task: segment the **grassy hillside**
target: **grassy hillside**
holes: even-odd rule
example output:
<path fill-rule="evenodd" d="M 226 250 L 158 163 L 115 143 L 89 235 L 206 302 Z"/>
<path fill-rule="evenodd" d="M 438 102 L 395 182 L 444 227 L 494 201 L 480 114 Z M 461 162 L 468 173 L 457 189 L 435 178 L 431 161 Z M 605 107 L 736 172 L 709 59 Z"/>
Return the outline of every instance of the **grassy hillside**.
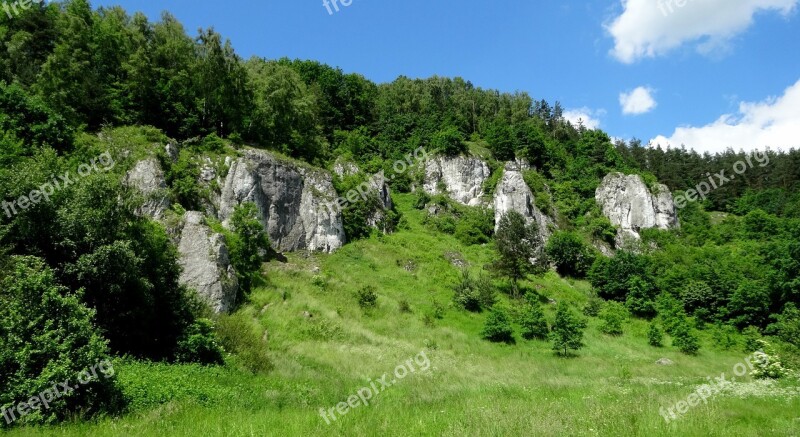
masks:
<path fill-rule="evenodd" d="M 451 287 L 460 273 L 449 259 L 461 259 L 477 270 L 492 258 L 491 246 L 462 247 L 454 238 L 431 231 L 420 223 L 424 212 L 412 209 L 413 196 L 399 195 L 396 200 L 409 225 L 395 234 L 356 242 L 331 255 L 295 253 L 285 262 L 273 261 L 265 266 L 265 283 L 252 294 L 249 304 L 219 322 L 224 332 L 238 326 L 240 336 L 258 338 L 258 347 L 267 349 L 273 369 L 256 375 L 246 370 L 243 358 L 231 356 L 227 367 L 152 364 L 123 360 L 114 364 L 124 392 L 133 399 L 130 413 L 122 418 L 69 424 L 54 428 L 19 428 L 8 435 L 120 436 L 265 435 L 565 435 L 795 435 L 800 432 L 800 391 L 795 383 L 785 380 L 771 384 L 740 378 L 724 393 L 689 410 L 686 415 L 667 425 L 658 410 L 686 399 L 707 377 L 732 376 L 734 366 L 746 357 L 739 347 L 723 352 L 705 336 L 699 356 L 685 356 L 672 347 L 654 348 L 647 345 L 647 322 L 632 320 L 621 337 L 609 337 L 598 332 L 598 319 L 590 318 L 583 350 L 574 358 L 559 358 L 552 353 L 549 342 L 517 340 L 514 345 L 488 343 L 479 336 L 486 314 L 471 314 L 453 307 Z M 415 371 L 371 398 L 368 406 L 357 406 L 328 425 L 319 410 L 330 409 L 414 357 Z M 548 301 L 568 300 L 582 307 L 590 288 L 586 282 L 565 280 L 552 273 L 524 285 L 539 292 Z M 358 306 L 355 292 L 367 285 L 375 285 L 378 296 L 376 308 L 365 310 Z M 654 364 L 661 357 L 675 361 L 671 367 Z M 546 304 L 551 322 L 556 305 Z"/>

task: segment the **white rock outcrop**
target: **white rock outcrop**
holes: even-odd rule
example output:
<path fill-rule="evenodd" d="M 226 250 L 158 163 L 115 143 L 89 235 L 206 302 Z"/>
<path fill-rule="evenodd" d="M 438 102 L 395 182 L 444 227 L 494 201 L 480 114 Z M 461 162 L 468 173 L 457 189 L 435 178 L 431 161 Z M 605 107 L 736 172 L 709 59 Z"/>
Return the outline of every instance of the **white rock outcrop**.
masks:
<path fill-rule="evenodd" d="M 640 175 L 625 175 L 621 173 L 610 173 L 605 177 L 596 191 L 595 198 L 603 213 L 613 224 L 619 228 L 617 239 L 617 246 L 621 247 L 631 241 L 636 241 L 640 239 L 639 231 L 643 229 L 656 228 L 665 230 L 679 227 L 674 201 L 669 189 L 664 185 L 658 185 L 652 194 Z"/>
<path fill-rule="evenodd" d="M 503 175 L 495 191 L 494 205 L 495 217 L 495 230 L 499 227 L 501 217 L 512 210 L 521 214 L 529 222 L 536 222 L 543 240 L 547 241 L 552 233 L 551 228 L 555 226 L 553 220 L 536 207 L 534 194 L 524 180 L 522 171 L 525 167 L 517 162 L 508 162 L 505 166 Z"/>
<path fill-rule="evenodd" d="M 131 170 L 127 172 L 124 180 L 124 184 L 135 189 L 141 193 L 144 198 L 144 203 L 136 209 L 136 214 L 156 219 L 160 219 L 166 210 L 170 207 L 169 194 L 164 174 L 157 160 L 153 158 L 149 158 L 137 162 Z"/>
<path fill-rule="evenodd" d="M 425 161 L 425 174 L 423 188 L 426 192 L 432 195 L 440 194 L 440 184 L 444 187 L 448 195 L 454 200 L 465 205 L 474 206 L 481 205 L 484 194 L 483 189 L 483 184 L 491 175 L 488 165 L 478 158 L 461 156 L 454 157 L 438 156 Z"/>
<path fill-rule="evenodd" d="M 341 247 L 346 242 L 341 214 L 337 209 L 329 206 L 334 205 L 337 197 L 330 174 L 279 159 L 268 152 L 259 150 L 246 150 L 243 157 L 233 161 L 225 181 L 220 200 L 219 217 L 225 224 L 230 219 L 236 206 L 244 202 L 254 202 L 260 213 L 260 219 L 268 233 L 272 246 L 281 251 L 307 250 L 331 252 Z"/>
<path fill-rule="evenodd" d="M 184 223 L 177 249 L 180 255 L 179 262 L 182 268 L 182 272 L 179 279 L 181 283 L 195 290 L 209 305 L 217 313 L 229 312 L 234 306 L 238 289 L 238 283 L 236 273 L 230 262 L 228 251 L 224 238 L 221 234 L 215 233 L 203 222 L 203 214 L 195 211 L 186 212 L 183 219 Z"/>

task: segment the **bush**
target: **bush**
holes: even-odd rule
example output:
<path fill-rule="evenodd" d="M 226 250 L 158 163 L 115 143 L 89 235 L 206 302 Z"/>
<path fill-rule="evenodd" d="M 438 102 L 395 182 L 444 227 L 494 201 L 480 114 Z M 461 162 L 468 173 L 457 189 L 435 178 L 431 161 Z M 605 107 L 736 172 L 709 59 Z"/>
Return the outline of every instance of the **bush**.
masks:
<path fill-rule="evenodd" d="M 431 140 L 431 145 L 434 151 L 442 153 L 445 155 L 452 156 L 467 152 L 467 147 L 462 133 L 455 126 L 447 126 L 434 134 Z"/>
<path fill-rule="evenodd" d="M 495 304 L 496 294 L 495 288 L 490 279 L 485 275 L 480 275 L 476 281 L 470 274 L 467 268 L 463 268 L 460 282 L 454 286 L 454 302 L 461 307 L 472 312 L 479 312 L 491 307 Z"/>
<path fill-rule="evenodd" d="M 651 346 L 656 347 L 661 347 L 663 344 L 663 332 L 661 328 L 655 322 L 651 322 L 649 326 L 647 336 L 648 334 L 648 341 Z"/>
<path fill-rule="evenodd" d="M 81 304 L 81 291 L 73 293 L 56 283 L 53 272 L 40 259 L 33 257 L 13 257 L 8 272 L 0 282 L 0 408 L 28 400 L 31 396 L 51 389 L 59 381 L 77 381 L 80 373 L 94 368 L 108 359 L 107 343 L 95 328 L 93 320 L 95 312 Z M 49 423 L 65 419 L 75 413 L 89 415 L 100 412 L 115 412 L 122 404 L 114 377 L 96 378 L 71 392 L 64 393 L 50 404 L 50 408 L 37 410 L 19 419 L 18 423 Z M 6 425 L 5 420 L 0 420 L 0 426 Z"/>
<path fill-rule="evenodd" d="M 762 338 L 760 330 L 756 327 L 752 326 L 749 326 L 742 331 L 744 339 L 744 352 L 755 352 L 761 347 L 759 342 Z"/>
<path fill-rule="evenodd" d="M 560 275 L 581 278 L 585 277 L 594 262 L 596 256 L 592 249 L 584 243 L 579 235 L 573 232 L 565 232 L 557 232 L 551 236 L 546 246 L 545 250 L 550 259 L 556 266 L 556 270 Z"/>
<path fill-rule="evenodd" d="M 212 320 L 204 319 L 197 319 L 186 331 L 184 335 L 178 342 L 176 354 L 176 360 L 180 362 L 193 362 L 212 365 L 224 363 L 223 352 L 217 341 Z"/>
<path fill-rule="evenodd" d="M 377 298 L 376 289 L 373 285 L 363 287 L 357 291 L 356 296 L 359 305 L 362 309 L 373 308 L 377 305 Z"/>
<path fill-rule="evenodd" d="M 494 342 L 514 343 L 513 331 L 508 313 L 505 310 L 498 306 L 494 306 L 488 316 L 481 334 L 484 339 Z"/>
<path fill-rule="evenodd" d="M 606 304 L 599 316 L 602 321 L 599 329 L 602 332 L 609 335 L 618 336 L 623 334 L 623 326 L 628 316 L 628 313 L 625 307 L 619 303 L 611 301 L 606 303 Z"/>
<path fill-rule="evenodd" d="M 583 310 L 583 314 L 590 317 L 597 317 L 602 309 L 605 302 L 604 300 L 596 296 L 589 297 L 589 299 Z"/>
<path fill-rule="evenodd" d="M 688 355 L 696 355 L 699 350 L 699 339 L 696 332 L 688 326 L 688 323 L 681 323 L 676 327 L 673 341 L 673 345 L 679 349 L 682 352 Z"/>
<path fill-rule="evenodd" d="M 520 322 L 521 328 L 521 336 L 527 340 L 537 339 L 540 340 L 544 340 L 548 338 L 550 331 L 542 306 L 539 302 L 529 300 L 530 303 L 527 306 Z"/>
<path fill-rule="evenodd" d="M 768 326 L 768 333 L 772 333 L 784 341 L 794 345 L 800 347 L 800 311 L 795 304 L 790 302 L 786 304 L 782 313 L 771 317 L 776 321 Z"/>
<path fill-rule="evenodd" d="M 769 344 L 763 340 L 758 340 L 759 350 L 754 352 L 752 361 L 753 367 L 751 374 L 755 379 L 778 379 L 787 375 L 788 371 L 783 366 L 778 356 L 774 352 Z"/>

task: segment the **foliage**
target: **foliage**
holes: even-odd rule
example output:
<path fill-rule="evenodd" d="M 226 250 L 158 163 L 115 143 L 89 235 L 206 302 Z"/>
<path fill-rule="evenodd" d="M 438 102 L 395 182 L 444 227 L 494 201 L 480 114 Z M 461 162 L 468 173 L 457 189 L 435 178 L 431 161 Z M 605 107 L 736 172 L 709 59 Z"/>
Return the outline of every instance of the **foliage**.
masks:
<path fill-rule="evenodd" d="M 498 258 L 493 267 L 499 272 L 508 276 L 511 280 L 514 294 L 518 294 L 518 281 L 530 273 L 538 274 L 546 271 L 548 264 L 543 248 L 543 244 L 538 227 L 535 222 L 528 224 L 523 216 L 515 211 L 509 211 L 500 220 L 495 237 L 495 243 L 498 254 Z"/>
<path fill-rule="evenodd" d="M 628 311 L 622 304 L 612 301 L 608 301 L 598 316 L 601 320 L 600 331 L 606 334 L 614 336 L 622 335 L 624 331 L 623 327 L 628 317 Z"/>
<path fill-rule="evenodd" d="M 782 313 L 771 316 L 776 321 L 768 326 L 768 332 L 775 335 L 786 342 L 794 345 L 800 347 L 800 311 L 795 304 L 790 302 L 785 305 Z"/>
<path fill-rule="evenodd" d="M 556 266 L 556 270 L 560 275 L 581 278 L 585 277 L 594 262 L 596 255 L 590 247 L 583 242 L 581 238 L 577 233 L 560 231 L 553 234 L 548 241 L 545 250 L 549 258 Z"/>
<path fill-rule="evenodd" d="M 72 293 L 57 283 L 53 273 L 42 260 L 34 257 L 14 257 L 9 268 L 0 281 L 0 370 L 0 404 L 4 407 L 29 399 L 32 395 L 51 390 L 54 384 L 61 381 L 77 381 L 80 373 L 108 360 L 107 341 L 102 338 L 93 321 L 95 313 L 81 302 L 82 290 Z M 20 423 L 38 423 L 62 420 L 72 414 L 93 414 L 105 411 L 113 412 L 122 405 L 113 378 L 101 376 L 74 390 L 64 393 L 50 405 L 50 409 L 39 409 L 24 417 Z"/>
<path fill-rule="evenodd" d="M 363 287 L 362 287 L 357 291 L 356 296 L 359 305 L 362 309 L 366 309 L 373 308 L 377 305 L 377 295 L 375 286 L 368 285 Z"/>
<path fill-rule="evenodd" d="M 454 302 L 461 307 L 472 312 L 479 312 L 492 307 L 496 300 L 496 290 L 490 279 L 484 274 L 479 275 L 477 279 L 472 276 L 467 268 L 462 268 L 460 281 L 453 287 L 454 291 Z"/>
<path fill-rule="evenodd" d="M 584 346 L 583 339 L 584 331 L 586 327 L 586 322 L 580 319 L 569 306 L 566 302 L 559 302 L 551 334 L 551 339 L 553 343 L 552 349 L 558 353 L 567 356 L 570 350 L 579 350 Z"/>
<path fill-rule="evenodd" d="M 540 303 L 536 300 L 528 299 L 528 303 L 523 310 L 520 322 L 521 328 L 521 334 L 524 339 L 529 340 L 535 339 L 540 340 L 545 340 L 549 337 L 550 331 L 543 309 Z"/>
<path fill-rule="evenodd" d="M 256 205 L 251 202 L 245 202 L 235 207 L 230 222 L 233 235 L 229 234 L 228 243 L 231 261 L 237 273 L 241 295 L 245 296 L 251 291 L 254 281 L 259 277 L 262 263 L 267 260 L 267 254 L 271 248 L 267 233 L 259 219 L 259 212 Z"/>
<path fill-rule="evenodd" d="M 494 342 L 514 343 L 513 328 L 512 329 L 510 318 L 506 310 L 497 305 L 494 305 L 488 315 L 484 327 L 481 333 L 482 338 Z"/>
<path fill-rule="evenodd" d="M 779 379 L 787 375 L 788 371 L 782 364 L 780 359 L 775 353 L 769 343 L 764 340 L 758 340 L 759 347 L 757 351 L 753 353 L 752 360 L 753 368 L 751 372 L 751 376 L 756 379 Z"/>
<path fill-rule="evenodd" d="M 195 362 L 203 364 L 223 364 L 223 352 L 221 348 L 218 344 L 214 328 L 213 321 L 206 319 L 197 319 L 188 328 L 184 334 L 178 341 L 176 355 L 177 362 Z"/>
<path fill-rule="evenodd" d="M 696 355 L 700 348 L 698 335 L 686 322 L 676 325 L 678 326 L 674 329 L 673 340 L 673 346 L 677 347 L 682 352 L 688 355 Z"/>
<path fill-rule="evenodd" d="M 651 346 L 656 347 L 662 347 L 663 343 L 663 338 L 664 334 L 662 330 L 658 324 L 653 320 L 649 325 L 647 334 L 648 338 L 648 342 Z"/>

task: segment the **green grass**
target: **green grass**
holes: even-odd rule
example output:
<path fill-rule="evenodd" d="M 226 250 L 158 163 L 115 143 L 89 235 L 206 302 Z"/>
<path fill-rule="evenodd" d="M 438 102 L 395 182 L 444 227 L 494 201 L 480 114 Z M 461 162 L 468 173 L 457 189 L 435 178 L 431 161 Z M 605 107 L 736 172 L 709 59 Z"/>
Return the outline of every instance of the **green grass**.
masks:
<path fill-rule="evenodd" d="M 731 374 L 734 365 L 746 358 L 744 352 L 715 350 L 706 331 L 698 357 L 685 356 L 672 347 L 654 348 L 647 345 L 647 321 L 630 321 L 621 337 L 609 337 L 598 332 L 598 319 L 590 319 L 583 348 L 574 358 L 555 357 L 548 342 L 522 340 L 518 334 L 516 345 L 494 344 L 479 339 L 486 314 L 473 314 L 453 308 L 451 286 L 460 274 L 444 254 L 456 254 L 477 270 L 492 260 L 491 246 L 464 247 L 455 238 L 431 231 L 420 224 L 423 212 L 412 209 L 413 196 L 400 195 L 395 198 L 411 229 L 350 244 L 331 255 L 292 253 L 287 263 L 272 262 L 265 266 L 265 285 L 254 292 L 249 303 L 235 315 L 251 322 L 254 335 L 267 332 L 264 342 L 275 368 L 269 373 L 256 375 L 240 369 L 234 356 L 226 367 L 213 368 L 120 361 L 115 367 L 125 392 L 134 400 L 130 412 L 122 417 L 48 427 L 14 429 L 9 435 L 115 436 L 398 435 L 606 435 L 613 436 L 646 435 L 748 436 L 800 434 L 800 396 L 791 380 L 760 390 L 758 395 L 720 396 L 694 408 L 678 420 L 666 425 L 658 410 L 685 399 L 708 377 Z M 423 350 L 430 360 L 430 370 L 412 374 L 373 398 L 370 406 L 359 406 L 327 426 L 318 409 L 329 409 Z M 551 273 L 523 284 L 541 294 L 546 301 L 567 300 L 580 308 L 591 290 L 587 282 L 562 279 Z M 354 293 L 365 285 L 375 285 L 378 294 L 377 307 L 365 311 L 359 307 Z M 441 319 L 432 318 L 435 300 L 447 309 Z M 663 357 L 675 361 L 673 366 L 656 366 L 655 361 Z M 737 387 L 762 387 L 744 378 Z M 408 301 L 412 312 L 400 312 L 400 301 Z M 546 311 L 551 322 L 555 306 L 547 302 Z M 513 310 L 520 306 L 503 298 Z"/>

